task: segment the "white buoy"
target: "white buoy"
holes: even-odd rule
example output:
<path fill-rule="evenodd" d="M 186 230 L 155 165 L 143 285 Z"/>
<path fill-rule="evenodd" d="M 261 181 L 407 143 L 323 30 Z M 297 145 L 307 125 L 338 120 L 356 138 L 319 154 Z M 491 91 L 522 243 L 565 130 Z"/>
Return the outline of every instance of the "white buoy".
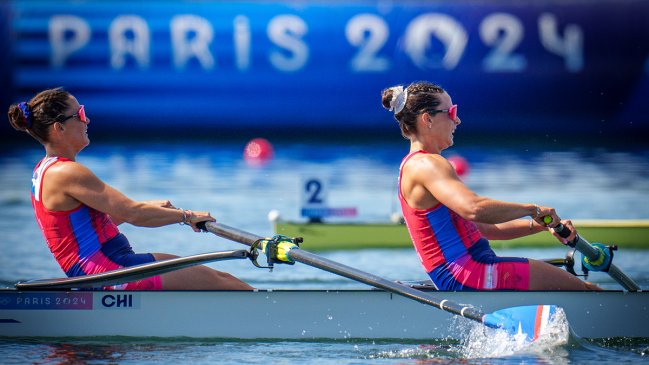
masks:
<path fill-rule="evenodd" d="M 268 213 L 268 220 L 271 222 L 275 222 L 279 220 L 280 216 L 280 214 L 278 210 L 274 209 Z"/>
<path fill-rule="evenodd" d="M 399 213 L 395 212 L 391 214 L 390 219 L 392 223 L 404 223 L 404 221 L 403 216 Z"/>

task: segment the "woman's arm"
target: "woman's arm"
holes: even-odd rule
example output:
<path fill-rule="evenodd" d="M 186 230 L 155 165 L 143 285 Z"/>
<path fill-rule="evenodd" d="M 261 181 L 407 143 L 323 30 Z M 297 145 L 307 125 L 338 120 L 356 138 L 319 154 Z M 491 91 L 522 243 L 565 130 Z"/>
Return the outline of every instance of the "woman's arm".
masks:
<path fill-rule="evenodd" d="M 107 214 L 118 222 L 126 222 L 136 226 L 149 227 L 157 227 L 175 223 L 186 223 L 192 225 L 193 230 L 197 230 L 195 223 L 214 220 L 208 212 L 193 212 L 185 210 L 171 209 L 171 202 L 167 208 L 166 204 L 134 201 L 122 193 L 103 182 L 94 173 L 84 166 L 75 162 L 66 162 L 59 167 L 51 178 L 51 183 L 63 190 L 64 194 L 73 199 Z"/>
<path fill-rule="evenodd" d="M 415 184 L 411 186 L 422 186 L 426 189 L 412 189 L 416 201 L 426 201 L 427 193 L 432 201 L 438 201 L 464 218 L 477 224 L 481 233 L 488 239 L 510 239 L 540 232 L 554 226 L 561 222 L 568 226 L 572 233 L 566 240 L 551 232 L 561 242 L 565 244 L 576 236 L 576 230 L 569 220 L 561 221 L 553 208 L 534 205 L 501 201 L 477 195 L 458 178 L 451 164 L 440 155 L 424 155 L 421 159 L 415 160 L 416 164 L 409 165 L 404 174 L 410 174 Z M 549 224 L 544 222 L 544 216 L 550 216 L 553 221 Z M 533 218 L 531 226 L 529 220 L 518 219 L 527 216 Z"/>
<path fill-rule="evenodd" d="M 554 219 L 550 226 L 555 226 L 560 221 L 554 209 L 549 207 L 542 207 L 532 204 L 525 204 L 501 201 L 478 195 L 470 189 L 457 177 L 451 164 L 440 155 L 424 155 L 408 167 L 414 181 L 424 187 L 427 192 L 435 199 L 464 218 L 478 223 L 497 224 L 528 216 L 532 217 L 539 225 L 546 226 L 542 217 L 548 215 Z"/>
<path fill-rule="evenodd" d="M 476 224 L 479 230 L 484 237 L 491 240 L 507 240 L 521 237 L 549 230 L 548 228 L 540 225 L 533 220 L 520 219 L 516 219 L 511 221 L 497 224 L 491 224 L 476 222 Z"/>
<path fill-rule="evenodd" d="M 140 203 L 148 204 L 165 208 L 178 209 L 168 200 L 152 200 L 150 201 L 143 201 Z M 119 225 L 124 222 L 116 217 L 112 216 L 109 215 L 111 219 L 115 225 Z"/>
<path fill-rule="evenodd" d="M 572 232 L 568 238 L 563 238 L 548 227 L 538 224 L 536 221 L 532 220 L 517 219 L 512 221 L 499 224 L 488 224 L 475 222 L 479 230 L 484 237 L 491 240 L 506 240 L 513 239 L 545 231 L 550 231 L 561 243 L 566 244 L 575 238 L 577 232 L 571 220 L 563 220 L 560 222 Z"/>

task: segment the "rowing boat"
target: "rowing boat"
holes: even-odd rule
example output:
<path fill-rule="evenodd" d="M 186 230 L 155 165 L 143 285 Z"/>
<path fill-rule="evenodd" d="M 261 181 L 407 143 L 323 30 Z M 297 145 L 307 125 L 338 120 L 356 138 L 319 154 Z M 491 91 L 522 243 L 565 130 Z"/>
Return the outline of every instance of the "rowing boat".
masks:
<path fill-rule="evenodd" d="M 429 283 L 404 283 L 390 281 L 319 256 L 299 248 L 300 239 L 283 236 L 265 238 L 214 222 L 206 222 L 201 228 L 214 234 L 249 246 L 250 250 L 223 251 L 158 261 L 81 277 L 37 280 L 17 283 L 14 289 L 0 289 L 0 337 L 72 337 L 105 336 L 223 338 L 234 339 L 284 339 L 301 340 L 324 339 L 462 339 L 471 326 L 483 326 L 483 331 L 501 331 L 529 342 L 535 341 L 556 321 L 563 321 L 574 334 L 582 338 L 649 338 L 649 295 L 614 265 L 608 248 L 593 245 L 578 235 L 569 245 L 588 257 L 593 266 L 606 266 L 606 271 L 626 290 L 586 291 L 539 291 L 523 292 L 501 291 L 461 292 L 438 291 Z M 272 269 L 273 265 L 301 263 L 370 285 L 374 289 L 326 290 L 183 291 L 112 291 L 82 290 L 128 282 L 208 262 L 233 259 L 250 259 L 255 266 Z M 258 263 L 259 249 L 266 255 L 267 267 Z M 563 237 L 571 233 L 560 224 L 555 230 Z"/>
<path fill-rule="evenodd" d="M 301 340 L 324 339 L 412 339 L 425 340 L 451 338 L 461 339 L 472 323 L 451 314 L 382 290 L 368 289 L 364 290 L 258 290 L 251 292 L 221 291 L 167 291 L 153 292 L 97 291 L 34 291 L 0 290 L 0 336 L 21 337 L 79 337 L 102 336 L 225 338 L 238 339 L 284 339 Z M 649 338 L 649 292 L 607 291 L 601 292 L 436 292 L 457 303 L 481 303 L 481 310 L 490 311 L 512 306 L 543 303 L 561 305 L 573 331 L 582 338 L 608 338 L 612 337 Z"/>
<path fill-rule="evenodd" d="M 373 223 L 349 222 L 337 222 L 331 223 L 286 221 L 278 219 L 272 221 L 274 233 L 290 236 L 300 236 L 305 238 L 304 248 L 313 251 L 371 248 L 411 248 L 412 244 L 406 226 L 402 223 L 385 222 Z M 645 249 L 649 248 L 649 220 L 573 220 L 573 223 L 581 235 L 589 237 L 592 241 L 616 245 L 620 247 Z M 541 233 L 512 240 L 494 240 L 490 241 L 492 248 L 531 247 L 547 247 L 556 246 L 559 242 L 548 232 Z"/>

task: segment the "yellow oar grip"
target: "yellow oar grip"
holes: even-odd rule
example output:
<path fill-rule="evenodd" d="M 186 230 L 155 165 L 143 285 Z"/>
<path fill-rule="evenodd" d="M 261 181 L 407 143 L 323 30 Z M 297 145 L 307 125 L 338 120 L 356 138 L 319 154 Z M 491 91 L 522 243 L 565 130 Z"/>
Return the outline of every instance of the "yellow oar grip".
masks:
<path fill-rule="evenodd" d="M 583 254 L 582 259 L 582 263 L 588 270 L 595 271 L 607 271 L 611 265 L 612 257 L 612 253 L 608 247 L 600 243 L 592 243 L 592 247 L 596 249 L 598 252 L 596 259 L 592 260 Z"/>
<path fill-rule="evenodd" d="M 591 260 L 587 257 L 584 257 L 584 260 L 593 266 L 598 266 L 603 264 L 606 258 L 606 254 L 602 248 L 597 246 L 593 246 L 599 251 L 599 254 L 596 260 Z"/>
<path fill-rule="evenodd" d="M 292 243 L 288 242 L 280 242 L 277 247 L 277 259 L 284 262 L 295 262 L 288 255 L 289 251 L 295 248 L 298 248 L 298 246 Z"/>
<path fill-rule="evenodd" d="M 267 255 L 269 255 L 268 251 L 267 246 L 270 242 L 276 242 L 276 254 L 275 252 L 272 258 L 282 262 L 294 263 L 294 259 L 293 261 L 288 254 L 290 250 L 295 248 L 299 248 L 299 246 L 289 241 L 281 241 L 277 242 L 270 238 L 266 238 L 260 242 L 261 244 L 261 250 Z"/>

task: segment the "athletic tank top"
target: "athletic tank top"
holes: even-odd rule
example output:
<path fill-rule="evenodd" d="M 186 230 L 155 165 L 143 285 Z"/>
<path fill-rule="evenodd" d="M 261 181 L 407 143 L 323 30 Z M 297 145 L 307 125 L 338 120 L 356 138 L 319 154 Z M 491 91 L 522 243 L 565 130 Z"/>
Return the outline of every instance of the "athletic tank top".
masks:
<path fill-rule="evenodd" d="M 58 157 L 46 157 L 37 164 L 33 172 L 31 198 L 37 222 L 44 236 L 50 250 L 61 267 L 70 276 L 80 275 L 81 270 L 80 261 L 90 257 L 102 248 L 103 244 L 119 234 L 119 230 L 107 214 L 98 211 L 84 204 L 80 204 L 77 208 L 66 211 L 51 211 L 44 207 L 42 200 L 43 177 L 49 168 L 58 162 L 70 161 L 69 159 Z"/>
<path fill-rule="evenodd" d="M 403 160 L 400 166 L 398 185 L 398 196 L 401 206 L 403 215 L 412 241 L 421 262 L 428 274 L 437 267 L 447 262 L 452 262 L 457 258 L 466 253 L 469 248 L 479 241 L 482 237 L 477 227 L 474 223 L 463 218 L 447 207 L 440 203 L 428 209 L 423 210 L 410 207 L 402 194 L 401 183 L 403 167 L 411 157 L 419 153 L 427 153 L 426 151 L 420 150 L 408 154 Z"/>

